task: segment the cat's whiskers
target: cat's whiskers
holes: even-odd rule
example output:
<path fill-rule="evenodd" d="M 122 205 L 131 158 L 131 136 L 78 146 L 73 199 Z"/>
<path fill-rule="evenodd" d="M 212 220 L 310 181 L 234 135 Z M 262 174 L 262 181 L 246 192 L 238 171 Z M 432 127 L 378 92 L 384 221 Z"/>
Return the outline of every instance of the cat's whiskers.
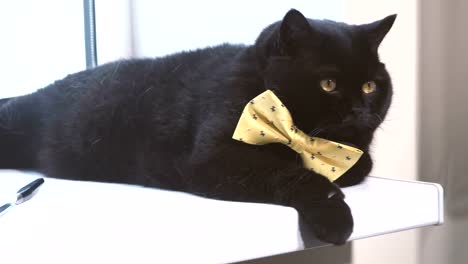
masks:
<path fill-rule="evenodd" d="M 323 131 L 323 129 L 321 128 L 316 128 L 312 130 L 309 134 L 309 136 L 314 137 L 318 135 L 319 133 Z"/>
<path fill-rule="evenodd" d="M 376 113 L 372 115 L 376 118 L 377 118 L 377 119 L 379 122 L 380 123 L 384 122 L 383 121 L 383 120 L 379 114 Z"/>

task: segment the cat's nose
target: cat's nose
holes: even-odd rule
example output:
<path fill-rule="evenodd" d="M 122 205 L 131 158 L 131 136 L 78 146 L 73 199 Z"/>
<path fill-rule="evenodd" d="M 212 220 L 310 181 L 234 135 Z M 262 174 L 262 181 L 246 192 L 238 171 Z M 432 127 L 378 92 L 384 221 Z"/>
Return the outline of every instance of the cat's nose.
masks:
<path fill-rule="evenodd" d="M 366 110 L 360 107 L 354 107 L 351 109 L 351 113 L 357 117 L 362 115 L 365 114 L 366 111 L 364 111 Z"/>
<path fill-rule="evenodd" d="M 347 114 L 343 120 L 344 123 L 353 123 L 362 118 L 365 114 L 365 110 L 364 110 L 361 108 L 357 107 L 353 107 L 349 113 Z"/>

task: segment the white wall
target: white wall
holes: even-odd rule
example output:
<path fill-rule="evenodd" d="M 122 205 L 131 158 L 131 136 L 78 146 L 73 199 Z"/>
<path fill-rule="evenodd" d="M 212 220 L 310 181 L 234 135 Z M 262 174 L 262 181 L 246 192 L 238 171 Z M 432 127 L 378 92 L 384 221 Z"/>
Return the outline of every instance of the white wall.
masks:
<path fill-rule="evenodd" d="M 134 0 L 135 22 L 135 56 L 160 56 L 179 51 L 192 49 L 219 44 L 226 42 L 252 44 L 263 28 L 272 23 L 281 19 L 289 9 L 296 8 L 309 17 L 343 20 L 343 0 L 331 0 L 327 1 L 313 0 L 269 1 L 248 1 L 244 0 L 232 1 L 220 1 L 210 0 L 188 1 L 179 0 L 167 1 Z"/>
<path fill-rule="evenodd" d="M 97 53 L 98 65 L 124 58 L 130 58 L 133 54 L 133 28 L 132 11 L 133 1 L 129 0 L 96 0 L 95 3 L 96 21 Z"/>
<path fill-rule="evenodd" d="M 23 0 L 21 1 L 1 1 L 0 6 L 0 31 L 2 35 L 0 43 L 0 98 L 20 95 L 32 92 L 62 77 L 85 68 L 85 59 L 83 17 L 83 0 L 69 0 L 65 1 L 59 0 Z"/>
<path fill-rule="evenodd" d="M 185 50 L 190 50 L 220 44 L 225 42 L 236 43 L 252 44 L 262 29 L 271 23 L 281 19 L 289 9 L 294 8 L 298 9 L 309 17 L 343 20 L 343 0 L 331 0 L 325 2 L 318 0 L 268 1 L 221 1 L 209 0 L 191 1 L 175 0 L 171 1 L 151 0 L 96 0 L 98 65 L 123 58 L 138 57 L 157 57 Z"/>
<path fill-rule="evenodd" d="M 385 122 L 378 131 L 372 148 L 375 165 L 371 175 L 400 179 L 417 179 L 418 169 L 417 137 L 418 95 L 418 43 L 418 19 L 419 13 L 418 0 L 400 0 L 386 1 L 364 0 L 347 0 L 345 4 L 345 21 L 352 23 L 363 23 L 379 19 L 394 13 L 399 14 L 392 29 L 383 42 L 379 51 L 382 60 L 386 65 L 393 79 L 394 91 L 394 100 Z M 411 264 L 418 263 L 418 230 L 404 232 L 371 238 L 355 242 L 353 249 L 353 263 L 365 264 L 378 263 L 387 264 L 400 263 Z"/>

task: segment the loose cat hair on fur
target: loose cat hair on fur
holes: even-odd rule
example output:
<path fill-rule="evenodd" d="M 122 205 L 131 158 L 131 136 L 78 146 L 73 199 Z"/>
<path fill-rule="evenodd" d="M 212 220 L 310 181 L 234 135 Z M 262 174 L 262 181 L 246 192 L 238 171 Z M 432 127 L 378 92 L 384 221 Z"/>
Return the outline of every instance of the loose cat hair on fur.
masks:
<path fill-rule="evenodd" d="M 0 100 L 0 168 L 34 170 L 56 178 L 133 184 L 186 192 L 217 199 L 279 204 L 296 208 L 304 222 L 320 240 L 337 244 L 345 243 L 354 228 L 352 214 L 339 187 L 357 184 L 370 172 L 372 165 L 369 148 L 374 132 L 386 116 L 392 97 L 392 84 L 384 64 L 379 60 L 378 47 L 394 23 L 396 14 L 370 24 L 352 25 L 325 20 L 306 19 L 299 11 L 291 9 L 282 20 L 265 27 L 254 44 L 249 46 L 228 44 L 175 54 L 160 58 L 122 60 L 72 74 L 32 94 Z M 246 103 L 267 89 L 271 89 L 289 109 L 296 124 L 306 133 L 357 147 L 365 152 L 357 164 L 334 183 L 322 176 L 304 168 L 296 153 L 279 143 L 260 146 L 248 145 L 231 138 L 239 117 Z M 323 90 L 323 80 L 335 89 L 329 91 Z M 372 85 L 372 92 L 364 91 L 364 86 Z"/>

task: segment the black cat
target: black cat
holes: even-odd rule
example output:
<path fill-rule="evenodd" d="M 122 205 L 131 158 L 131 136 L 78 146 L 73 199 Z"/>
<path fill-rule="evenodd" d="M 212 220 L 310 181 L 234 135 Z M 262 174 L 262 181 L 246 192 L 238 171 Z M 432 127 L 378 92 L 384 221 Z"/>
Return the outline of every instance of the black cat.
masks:
<path fill-rule="evenodd" d="M 319 239 L 336 244 L 344 243 L 353 230 L 353 221 L 351 213 L 338 186 L 352 185 L 361 182 L 371 169 L 372 163 L 369 154 L 369 146 L 374 132 L 384 118 L 390 105 L 392 93 L 391 81 L 383 63 L 379 61 L 377 48 L 395 21 L 395 15 L 370 24 L 356 25 L 307 19 L 298 10 L 290 10 L 282 21 L 272 24 L 263 31 L 253 46 L 225 45 L 176 54 L 159 59 L 138 59 L 118 61 L 68 76 L 32 94 L 0 101 L 0 168 L 33 169 L 58 178 L 136 184 L 187 192 L 217 199 L 272 203 L 294 207 Z M 284 145 L 276 144 L 261 146 L 248 145 L 231 138 L 239 117 L 246 103 L 266 89 L 272 89 L 289 109 L 298 128 L 309 134 L 356 146 L 366 152 L 359 162 L 334 184 L 324 177 L 304 168 L 296 153 Z"/>

